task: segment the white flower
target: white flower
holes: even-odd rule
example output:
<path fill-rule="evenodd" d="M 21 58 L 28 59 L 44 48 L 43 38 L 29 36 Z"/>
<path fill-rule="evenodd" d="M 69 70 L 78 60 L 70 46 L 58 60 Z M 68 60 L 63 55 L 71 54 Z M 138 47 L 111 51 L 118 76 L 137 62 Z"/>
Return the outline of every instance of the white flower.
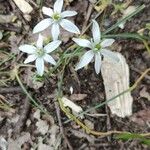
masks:
<path fill-rule="evenodd" d="M 81 58 L 80 61 L 76 67 L 76 70 L 80 69 L 85 66 L 91 62 L 94 57 L 95 60 L 95 70 L 98 75 L 100 72 L 102 58 L 102 54 L 104 57 L 108 57 L 118 62 L 119 60 L 115 53 L 105 48 L 112 45 L 115 40 L 113 39 L 109 39 L 101 40 L 101 34 L 100 29 L 98 23 L 94 20 L 93 19 L 93 24 L 92 31 L 93 37 L 90 41 L 86 39 L 77 38 L 73 38 L 73 41 L 77 43 L 78 45 L 82 47 L 86 47 L 90 49 L 90 50 L 85 53 Z"/>
<path fill-rule="evenodd" d="M 37 41 L 36 46 L 25 44 L 26 45 L 22 45 L 18 48 L 23 52 L 28 53 L 29 55 L 25 61 L 23 62 L 25 63 L 29 63 L 35 61 L 36 69 L 37 69 L 37 73 L 41 76 L 43 75 L 44 71 L 44 61 L 45 61 L 54 65 L 56 65 L 56 61 L 47 53 L 49 53 L 53 51 L 57 48 L 58 48 L 61 43 L 61 41 L 57 40 L 52 42 L 48 44 L 44 47 L 43 46 L 43 35 L 42 37 L 39 33 L 39 37 Z"/>
<path fill-rule="evenodd" d="M 56 0 L 56 2 L 54 4 L 54 10 L 50 9 L 52 8 L 43 7 L 42 10 L 43 14 L 44 14 L 50 17 L 50 18 L 45 19 L 40 22 L 34 27 L 33 32 L 33 33 L 37 33 L 44 30 L 45 29 L 51 25 L 52 25 L 52 29 L 51 29 L 53 40 L 57 40 L 60 33 L 60 29 L 59 26 L 60 26 L 66 30 L 73 33 L 80 34 L 80 32 L 77 26 L 75 25 L 70 21 L 64 18 L 74 16 L 78 13 L 75 11 L 65 11 L 61 12 L 62 10 L 63 4 L 63 0 Z"/>

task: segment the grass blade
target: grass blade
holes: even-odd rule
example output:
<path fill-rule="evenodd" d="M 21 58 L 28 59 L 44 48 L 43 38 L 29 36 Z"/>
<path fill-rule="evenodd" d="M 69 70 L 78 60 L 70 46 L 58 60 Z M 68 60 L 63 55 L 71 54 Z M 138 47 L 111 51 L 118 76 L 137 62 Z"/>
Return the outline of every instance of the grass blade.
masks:
<path fill-rule="evenodd" d="M 143 5 L 138 7 L 137 7 L 135 11 L 129 15 L 124 18 L 121 19 L 116 23 L 109 28 L 104 32 L 102 33 L 105 34 L 106 34 L 113 30 L 117 27 L 118 27 L 118 25 L 128 20 L 132 17 L 134 16 L 145 8 L 145 5 Z"/>

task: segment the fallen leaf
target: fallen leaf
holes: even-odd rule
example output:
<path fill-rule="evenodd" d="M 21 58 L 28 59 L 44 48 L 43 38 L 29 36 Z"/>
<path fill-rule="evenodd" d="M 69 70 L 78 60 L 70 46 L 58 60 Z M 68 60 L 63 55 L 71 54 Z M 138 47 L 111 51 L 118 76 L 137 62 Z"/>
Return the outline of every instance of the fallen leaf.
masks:
<path fill-rule="evenodd" d="M 87 96 L 87 94 L 72 94 L 70 97 L 71 100 L 75 101 L 79 101 L 85 99 Z"/>
<path fill-rule="evenodd" d="M 150 108 L 145 109 L 147 110 L 142 110 L 136 113 L 131 117 L 131 121 L 132 121 L 137 124 L 141 126 L 144 126 L 150 123 Z"/>
<path fill-rule="evenodd" d="M 21 133 L 23 134 L 15 140 L 11 139 L 10 137 L 8 140 L 8 150 L 21 150 L 21 146 L 26 142 L 31 142 L 31 138 L 30 133 L 26 132 L 25 133 Z"/>
<path fill-rule="evenodd" d="M 9 15 L 0 15 L 0 23 L 10 23 L 14 21 L 17 17 L 13 14 Z"/>
<path fill-rule="evenodd" d="M 8 144 L 8 143 L 4 138 L 0 136 L 0 149 L 3 150 L 7 150 Z"/>
<path fill-rule="evenodd" d="M 140 96 L 145 98 L 150 101 L 150 93 L 148 92 L 147 91 L 146 87 L 142 87 L 144 88 L 140 91 Z"/>
<path fill-rule="evenodd" d="M 42 120 L 38 120 L 36 124 L 37 128 L 37 131 L 43 135 L 44 135 L 48 132 L 49 126 L 46 121 Z"/>
<path fill-rule="evenodd" d="M 24 14 L 28 14 L 32 12 L 33 9 L 29 3 L 24 0 L 13 0 L 18 7 Z"/>
<path fill-rule="evenodd" d="M 35 73 L 36 72 L 34 72 L 29 68 L 28 68 L 25 73 L 24 76 L 24 84 L 25 82 L 27 86 L 36 90 L 42 87 L 43 87 L 44 83 L 44 81 L 39 81 L 35 79 L 34 80 Z"/>

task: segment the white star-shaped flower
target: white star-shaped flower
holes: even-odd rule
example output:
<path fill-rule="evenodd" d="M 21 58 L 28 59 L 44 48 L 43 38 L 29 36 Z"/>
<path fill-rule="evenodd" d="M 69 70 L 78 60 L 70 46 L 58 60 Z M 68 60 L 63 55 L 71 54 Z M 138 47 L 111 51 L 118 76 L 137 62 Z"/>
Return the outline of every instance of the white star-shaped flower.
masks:
<path fill-rule="evenodd" d="M 113 52 L 107 49 L 107 47 L 112 45 L 113 44 L 115 40 L 113 39 L 109 39 L 101 40 L 101 35 L 100 28 L 98 24 L 94 19 L 93 21 L 92 31 L 93 37 L 90 41 L 86 39 L 77 38 L 73 38 L 73 41 L 77 44 L 82 47 L 86 47 L 90 49 L 90 50 L 85 53 L 81 58 L 78 64 L 75 69 L 77 70 L 80 69 L 85 66 L 91 62 L 94 57 L 95 61 L 95 70 L 98 75 L 100 72 L 102 58 L 102 54 L 104 57 L 108 57 L 118 62 L 119 60 L 116 54 Z"/>
<path fill-rule="evenodd" d="M 59 26 L 60 26 L 66 30 L 73 33 L 80 34 L 80 32 L 77 26 L 75 25 L 70 21 L 64 18 L 74 16 L 78 13 L 75 11 L 65 11 L 61 12 L 62 10 L 63 4 L 63 0 L 56 0 L 56 2 L 54 4 L 54 10 L 50 9 L 52 8 L 43 7 L 42 10 L 43 14 L 44 14 L 50 17 L 50 18 L 45 19 L 40 22 L 34 27 L 33 32 L 33 33 L 37 33 L 41 31 L 42 31 L 47 28 L 51 25 L 52 25 L 51 31 L 53 39 L 53 40 L 57 40 L 59 36 L 60 32 L 60 28 Z"/>
<path fill-rule="evenodd" d="M 57 40 L 54 41 L 50 43 L 43 47 L 43 36 L 40 35 L 40 33 L 37 41 L 36 46 L 25 44 L 26 45 L 22 45 L 18 48 L 23 52 L 28 53 L 29 55 L 25 61 L 23 62 L 25 63 L 29 63 L 35 61 L 35 65 L 37 70 L 37 73 L 41 76 L 43 75 L 44 71 L 44 61 L 45 61 L 54 65 L 56 65 L 56 62 L 48 53 L 54 52 L 53 51 L 58 48 L 61 43 L 61 41 Z"/>

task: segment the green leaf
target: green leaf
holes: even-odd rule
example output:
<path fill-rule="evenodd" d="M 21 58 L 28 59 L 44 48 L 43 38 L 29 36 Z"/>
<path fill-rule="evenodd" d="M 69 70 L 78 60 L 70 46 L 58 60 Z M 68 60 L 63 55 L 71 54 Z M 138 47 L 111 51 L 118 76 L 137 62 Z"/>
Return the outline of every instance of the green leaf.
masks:
<path fill-rule="evenodd" d="M 150 139 L 146 138 L 139 134 L 134 133 L 136 134 L 130 133 L 124 133 L 122 134 L 117 135 L 116 134 L 115 139 L 120 139 L 125 141 L 130 140 L 139 140 L 140 142 L 141 143 L 146 145 L 150 145 Z"/>

